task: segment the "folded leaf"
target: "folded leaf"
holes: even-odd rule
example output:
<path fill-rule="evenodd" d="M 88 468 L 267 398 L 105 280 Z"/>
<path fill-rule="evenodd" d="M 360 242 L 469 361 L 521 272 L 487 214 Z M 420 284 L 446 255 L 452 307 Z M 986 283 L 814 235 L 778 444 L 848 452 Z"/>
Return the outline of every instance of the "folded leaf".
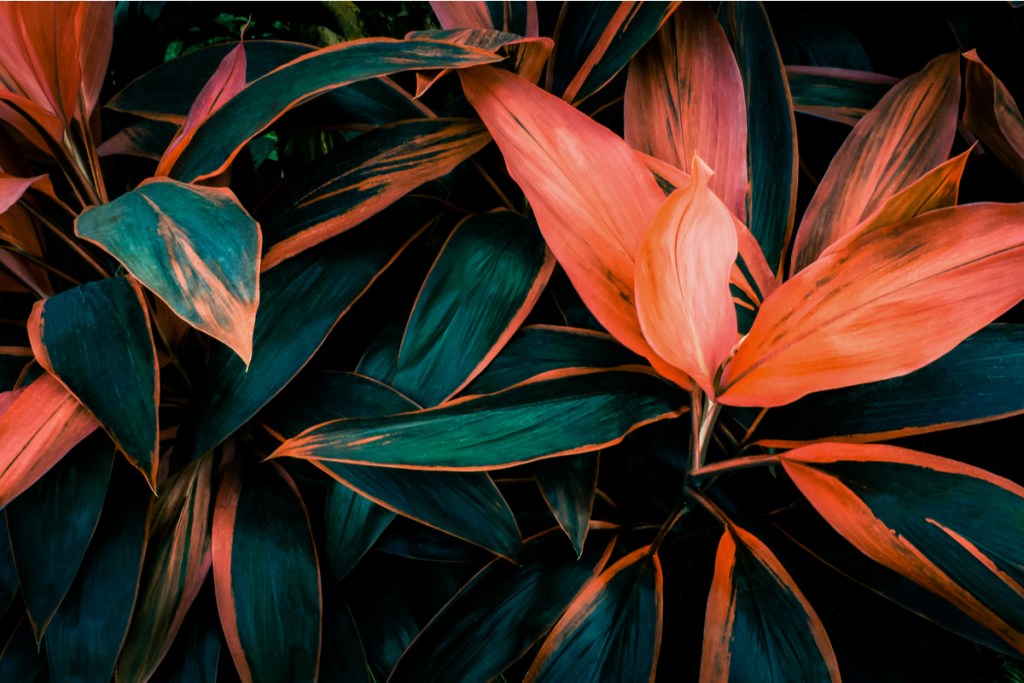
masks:
<path fill-rule="evenodd" d="M 167 179 L 158 179 L 146 183 L 111 202 L 88 210 L 76 219 L 75 234 L 100 246 L 117 258 L 139 281 L 165 302 L 179 316 L 191 325 L 228 345 L 248 364 L 252 355 L 253 326 L 259 299 L 258 275 L 261 235 L 258 224 L 248 215 L 229 190 L 188 185 Z"/>
<path fill-rule="evenodd" d="M 943 597 L 1005 641 L 1018 652 L 1024 653 L 1024 555 L 1016 535 L 1005 532 L 1024 525 L 1024 487 L 975 467 L 947 459 L 892 446 L 841 444 L 817 444 L 790 451 L 780 456 L 786 472 L 817 511 L 850 542 L 867 555 Z"/>
<path fill-rule="evenodd" d="M 852 126 L 870 110 L 876 106 L 881 99 L 899 79 L 871 72 L 818 66 L 786 66 L 786 73 L 795 111 Z"/>
<path fill-rule="evenodd" d="M 985 146 L 1020 179 L 1024 180 L 1024 119 L 1012 96 L 1003 84 L 978 56 L 975 49 L 964 54 L 966 61 L 966 105 L 963 116 L 964 126 L 979 137 Z"/>
<path fill-rule="evenodd" d="M 804 215 L 794 243 L 792 272 L 796 273 L 811 264 L 828 246 L 847 233 L 878 208 L 885 199 L 906 187 L 924 173 L 948 158 L 955 131 L 960 89 L 959 58 L 957 54 L 947 54 L 931 61 L 923 70 L 894 86 L 871 111 L 857 123 L 831 163 Z"/>
<path fill-rule="evenodd" d="M 696 156 L 690 184 L 670 196 L 652 219 L 643 238 L 637 258 L 635 283 L 637 311 L 644 336 L 658 355 L 693 378 L 708 395 L 714 396 L 714 381 L 719 367 L 729 356 L 737 340 L 736 314 L 729 286 L 730 275 L 738 250 L 733 216 L 725 205 L 708 187 L 711 170 Z"/>
<path fill-rule="evenodd" d="M 785 404 L 812 392 L 883 380 L 915 371 L 940 357 L 1024 298 L 1024 286 L 1017 274 L 1024 263 L 1024 205 L 977 204 L 930 211 L 908 221 L 853 233 L 834 245 L 813 264 L 777 289 L 763 304 L 753 326 L 724 371 L 720 399 L 725 404 L 770 407 Z"/>

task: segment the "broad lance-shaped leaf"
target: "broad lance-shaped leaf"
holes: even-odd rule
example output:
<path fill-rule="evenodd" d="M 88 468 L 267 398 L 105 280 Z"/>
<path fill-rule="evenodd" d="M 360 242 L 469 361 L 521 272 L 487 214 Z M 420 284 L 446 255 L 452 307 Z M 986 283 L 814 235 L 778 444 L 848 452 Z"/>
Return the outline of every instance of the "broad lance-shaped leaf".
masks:
<path fill-rule="evenodd" d="M 924 173 L 948 158 L 955 132 L 960 89 L 959 58 L 958 54 L 947 54 L 931 61 L 923 70 L 894 86 L 869 113 L 858 122 L 832 161 L 805 213 L 796 236 L 791 271 L 796 273 L 811 264 L 827 247 L 852 230 L 890 196 L 908 186 Z"/>
<path fill-rule="evenodd" d="M 625 556 L 587 582 L 573 600 L 542 646 L 525 679 L 529 683 L 549 681 L 588 681 L 605 680 L 654 681 L 657 661 L 661 643 L 663 613 L 662 571 L 659 558 L 651 547 L 644 547 Z"/>
<path fill-rule="evenodd" d="M 1019 652 L 1024 654 L 1024 550 L 1015 531 L 1024 526 L 1024 487 L 971 465 L 888 445 L 828 444 L 810 445 L 779 456 L 788 475 L 816 510 L 842 535 L 865 554 L 946 599 Z"/>
<path fill-rule="evenodd" d="M 792 578 L 769 548 L 756 537 L 729 522 L 720 541 L 706 611 L 700 681 L 708 683 L 731 681 L 772 681 L 776 680 L 839 681 L 840 675 L 834 652 L 820 620 Z"/>
<path fill-rule="evenodd" d="M 636 267 L 636 295 L 637 311 L 644 336 L 658 355 L 693 378 L 710 397 L 714 395 L 713 383 L 719 366 L 729 355 L 738 338 L 736 313 L 729 287 L 730 275 L 738 249 L 732 213 L 708 187 L 711 171 L 699 157 L 695 157 L 691 181 L 684 189 L 677 190 L 665 201 L 648 226 L 639 250 Z"/>
<path fill-rule="evenodd" d="M 319 50 L 291 61 L 251 83 L 197 128 L 189 145 L 172 169 L 171 176 L 189 183 L 214 176 L 225 170 L 247 142 L 291 109 L 321 94 L 353 82 L 411 69 L 459 68 L 498 61 L 501 57 L 478 49 L 431 41 L 399 41 L 378 38 L 350 41 Z"/>
<path fill-rule="evenodd" d="M 317 555 L 306 509 L 295 483 L 277 463 L 269 465 L 231 466 L 219 489 L 213 523 L 213 571 L 219 616 L 231 656 L 243 681 L 316 681 L 319 665 L 322 605 Z"/>
<path fill-rule="evenodd" d="M 585 583 L 605 566 L 614 544 L 594 544 L 577 560 L 557 533 L 548 532 L 525 541 L 518 566 L 500 559 L 492 561 L 470 580 L 423 629 L 399 660 L 389 679 L 393 683 L 408 681 L 416 683 L 481 680 L 492 680 L 525 653 L 559 618 Z"/>
<path fill-rule="evenodd" d="M 262 259 L 262 267 L 265 271 L 286 259 L 357 225 L 390 205 L 414 188 L 448 173 L 483 147 L 490 138 L 478 122 L 462 119 L 433 119 L 402 122 L 366 133 L 345 145 L 336 153 L 325 157 L 277 191 L 259 213 L 265 239 L 271 245 Z"/>
<path fill-rule="evenodd" d="M 817 66 L 786 66 L 786 73 L 795 111 L 854 126 L 857 121 L 878 104 L 880 100 L 899 79 L 872 72 Z"/>
<path fill-rule="evenodd" d="M 684 3 L 630 63 L 624 106 L 624 129 L 626 141 L 637 149 L 680 168 L 689 168 L 695 154 L 700 156 L 715 173 L 707 183 L 734 215 L 746 219 L 747 171 L 747 126 L 743 82 L 727 38 L 709 7 L 703 3 Z"/>
<path fill-rule="evenodd" d="M 132 275 L 161 299 L 180 317 L 194 327 L 225 343 L 248 365 L 252 355 L 253 326 L 259 300 L 258 271 L 262 238 L 258 225 L 244 210 L 230 190 L 189 185 L 166 179 L 157 179 L 146 183 L 111 202 L 88 210 L 76 219 L 75 234 L 99 245 L 118 259 Z"/>
<path fill-rule="evenodd" d="M 538 461 L 533 465 L 534 475 L 545 501 L 551 510 L 556 520 L 571 542 L 578 557 L 582 554 L 590 522 L 597 484 L 599 459 L 589 454 L 578 454 L 557 458 L 552 458 Z"/>
<path fill-rule="evenodd" d="M 459 224 L 446 242 L 423 284 L 406 327 L 391 385 L 423 406 L 435 406 L 459 391 L 493 359 L 530 312 L 545 286 L 554 266 L 554 261 L 534 223 L 520 215 L 509 212 L 498 212 L 471 217 Z"/>
<path fill-rule="evenodd" d="M 984 145 L 1006 166 L 1024 181 L 1024 119 L 1014 99 L 1005 86 L 981 60 L 974 49 L 964 54 L 966 62 L 966 105 L 963 116 L 964 126 L 979 137 Z"/>
<path fill-rule="evenodd" d="M 292 457 L 329 462 L 384 465 L 416 469 L 482 470 L 506 467 L 546 457 L 592 451 L 619 442 L 626 434 L 643 425 L 685 413 L 685 395 L 672 385 L 648 372 L 612 370 L 591 372 L 571 372 L 567 375 L 525 383 L 497 393 L 457 400 L 436 408 L 383 418 L 358 418 L 329 422 L 306 431 L 281 445 L 270 457 Z"/>
<path fill-rule="evenodd" d="M 750 187 L 745 222 L 763 250 L 764 256 L 772 272 L 781 273 L 794 222 L 798 163 L 796 132 L 792 100 L 781 57 L 763 4 L 759 2 L 727 2 L 720 5 L 719 17 L 735 53 L 742 79 L 746 103 L 748 176 Z"/>
<path fill-rule="evenodd" d="M 466 96 L 482 118 L 502 152 L 510 173 L 526 194 L 546 242 L 590 311 L 611 334 L 633 351 L 647 358 L 662 374 L 683 386 L 690 387 L 690 379 L 656 355 L 641 333 L 634 300 L 634 265 L 644 230 L 665 199 L 663 193 L 644 163 L 621 138 L 575 109 L 517 76 L 492 68 L 484 67 L 460 72 Z"/>
<path fill-rule="evenodd" d="M 159 383 L 156 355 L 146 303 L 137 284 L 124 278 L 109 278 L 79 286 L 36 303 L 28 323 L 30 338 L 35 355 L 40 364 L 59 379 L 96 417 L 133 464 L 145 475 L 151 486 L 155 486 L 158 454 L 158 425 Z"/>
<path fill-rule="evenodd" d="M 96 420 L 60 382 L 48 373 L 44 373 L 25 388 L 0 394 L 0 508 L 4 507 L 32 485 L 72 449 L 99 426 Z"/>
<path fill-rule="evenodd" d="M 1024 205 L 978 204 L 934 210 L 898 224 L 866 227 L 833 245 L 814 263 L 777 289 L 763 304 L 753 326 L 724 370 L 719 396 L 724 404 L 772 407 L 791 402 L 809 393 L 887 379 L 915 371 L 940 357 L 1024 298 L 1024 283 L 1018 275 L 1024 264 Z"/>

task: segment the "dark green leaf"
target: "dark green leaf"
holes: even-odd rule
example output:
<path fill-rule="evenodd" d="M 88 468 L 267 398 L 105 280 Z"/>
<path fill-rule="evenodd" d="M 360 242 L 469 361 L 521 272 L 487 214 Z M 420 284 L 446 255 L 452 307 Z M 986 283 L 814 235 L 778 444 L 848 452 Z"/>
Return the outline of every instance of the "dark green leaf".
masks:
<path fill-rule="evenodd" d="M 414 560 L 467 563 L 479 565 L 493 559 L 482 549 L 431 528 L 400 518 L 392 523 L 381 535 L 375 547 L 376 551 Z"/>
<path fill-rule="evenodd" d="M 570 540 L 578 556 L 582 554 L 589 524 L 596 490 L 599 459 L 589 454 L 580 454 L 534 462 L 534 473 L 543 496 L 559 524 Z"/>
<path fill-rule="evenodd" d="M 125 278 L 110 278 L 79 286 L 36 303 L 29 325 L 35 355 L 41 364 L 60 379 L 96 417 L 133 464 L 145 475 L 151 486 L 155 486 L 158 454 L 158 423 L 159 383 L 156 355 L 145 302 L 140 289 Z"/>
<path fill-rule="evenodd" d="M 854 33 L 841 24 L 824 17 L 787 9 L 772 9 L 772 19 L 780 45 L 785 51 L 783 57 L 785 64 L 794 64 L 870 71 L 872 67 L 866 51 Z"/>
<path fill-rule="evenodd" d="M 5 613 L 11 604 L 20 587 L 16 566 L 10 544 L 9 532 L 6 523 L 0 523 L 0 613 Z"/>
<path fill-rule="evenodd" d="M 333 482 L 329 490 L 325 506 L 325 546 L 322 550 L 327 569 L 335 583 L 344 578 L 357 564 L 395 517 L 395 513 L 339 482 Z"/>
<path fill-rule="evenodd" d="M 408 588 L 402 581 L 408 577 L 392 572 L 387 572 L 353 594 L 350 602 L 357 628 L 362 637 L 367 660 L 375 674 L 374 679 L 387 679 L 395 664 L 419 631 L 419 626 L 413 612 Z"/>
<path fill-rule="evenodd" d="M 221 656 L 221 630 L 217 621 L 217 615 L 213 612 L 214 604 L 211 584 L 207 583 L 204 591 L 188 613 L 175 643 L 153 678 L 153 683 L 216 683 L 219 664 Z M 204 600 L 208 593 L 209 600 Z"/>
<path fill-rule="evenodd" d="M 794 109 L 799 112 L 853 125 L 857 120 L 873 108 L 898 79 L 873 73 L 832 68 L 789 66 L 786 71 Z"/>
<path fill-rule="evenodd" d="M 356 367 L 356 372 L 363 375 L 385 383 L 390 383 L 394 376 L 405 323 L 407 318 L 403 317 L 382 328 L 367 348 Z"/>
<path fill-rule="evenodd" d="M 35 681 L 38 675 L 46 669 L 46 656 L 36 645 L 29 620 L 26 615 L 20 621 L 0 652 L 0 680 L 16 682 L 30 682 Z"/>
<path fill-rule="evenodd" d="M 369 669 L 359 633 L 347 604 L 339 599 L 335 599 L 332 604 L 325 605 L 324 616 L 324 631 L 323 635 L 324 645 L 321 657 L 320 680 L 359 683 L 370 683 Z"/>

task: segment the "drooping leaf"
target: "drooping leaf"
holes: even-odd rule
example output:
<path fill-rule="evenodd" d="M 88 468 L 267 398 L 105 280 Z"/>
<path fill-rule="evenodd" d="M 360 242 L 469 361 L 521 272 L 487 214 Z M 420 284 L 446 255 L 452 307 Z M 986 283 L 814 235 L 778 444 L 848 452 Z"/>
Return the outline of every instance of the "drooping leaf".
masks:
<path fill-rule="evenodd" d="M 522 384 L 502 392 L 457 400 L 436 408 L 384 418 L 359 418 L 329 422 L 308 430 L 281 445 L 271 457 L 293 457 L 331 463 L 377 464 L 414 469 L 480 470 L 504 467 L 546 457 L 592 451 L 619 442 L 627 433 L 645 424 L 684 413 L 685 396 L 677 389 L 649 372 L 611 370 L 576 373 Z"/>
<path fill-rule="evenodd" d="M 230 467 L 219 489 L 213 523 L 213 572 L 219 614 L 229 651 L 243 681 L 316 681 L 319 666 L 322 603 L 317 556 L 306 510 L 295 484 L 282 468 L 274 464 L 268 466 Z"/>
<path fill-rule="evenodd" d="M 729 287 L 730 275 L 738 250 L 734 220 L 728 208 L 708 187 L 711 170 L 695 156 L 691 182 L 683 189 L 677 190 L 668 198 L 649 224 L 638 252 L 635 277 L 637 311 L 644 336 L 658 355 L 693 378 L 709 396 L 715 393 L 713 384 L 720 364 L 729 357 L 738 337 L 735 307 Z"/>
<path fill-rule="evenodd" d="M 247 421 L 289 382 L 308 361 L 340 318 L 435 214 L 429 205 L 415 203 L 383 214 L 359 229 L 338 237 L 267 272 L 262 281 L 261 302 L 254 330 L 254 356 L 248 367 L 232 354 L 215 349 L 209 365 L 207 387 L 196 399 L 193 423 L 185 426 L 176 446 L 185 457 L 194 458 L 216 446 Z"/>
<path fill-rule="evenodd" d="M 276 192 L 260 213 L 264 236 L 270 246 L 262 260 L 262 269 L 269 269 L 286 259 L 357 225 L 379 212 L 419 185 L 446 174 L 489 142 L 488 134 L 477 122 L 461 119 L 432 119 L 397 123 L 360 136 L 333 155 L 324 158 Z"/>
<path fill-rule="evenodd" d="M 786 472 L 817 511 L 850 542 L 867 555 L 943 597 L 1005 641 L 1019 653 L 1024 653 L 1024 554 L 1016 536 L 1005 531 L 1024 525 L 1024 487 L 975 467 L 943 458 L 892 446 L 849 444 L 816 444 L 790 451 L 780 456 Z"/>
<path fill-rule="evenodd" d="M 966 61 L 965 85 L 966 89 L 966 105 L 963 116 L 963 123 L 970 131 L 977 135 L 988 149 L 1020 179 L 1024 181 L 1024 119 L 1010 92 L 978 56 L 975 49 L 964 54 Z"/>
<path fill-rule="evenodd" d="M 624 138 L 635 148 L 682 169 L 690 168 L 694 155 L 700 156 L 714 172 L 707 184 L 735 216 L 745 219 L 747 192 L 747 120 L 741 76 L 727 38 L 709 7 L 703 3 L 684 3 L 630 63 L 624 106 Z"/>
<path fill-rule="evenodd" d="M 0 395 L 0 419 L 0 508 L 4 507 L 38 480 L 76 445 L 90 434 L 99 426 L 95 419 L 62 384 L 50 374 L 44 373 L 25 388 Z"/>
<path fill-rule="evenodd" d="M 531 683 L 536 681 L 655 680 L 655 669 L 661 642 L 663 597 L 661 563 L 650 547 L 644 547 L 625 556 L 587 582 L 573 600 L 542 646 L 525 679 Z"/>
<path fill-rule="evenodd" d="M 461 389 L 488 364 L 508 341 L 530 311 L 546 285 L 554 266 L 554 260 L 533 222 L 511 212 L 499 212 L 472 217 L 460 223 L 445 244 L 422 286 L 405 330 L 391 384 L 421 405 L 429 407 L 443 402 Z"/>
<path fill-rule="evenodd" d="M 623 140 L 585 115 L 520 78 L 490 67 L 460 72 L 466 96 L 482 118 L 502 152 L 510 173 L 526 194 L 547 243 L 591 312 L 612 335 L 633 351 L 647 358 L 665 376 L 687 387 L 690 379 L 660 359 L 643 337 L 636 314 L 633 286 L 635 261 L 644 230 L 663 202 L 663 193 L 645 165 Z"/>
<path fill-rule="evenodd" d="M 111 202 L 88 210 L 76 219 L 75 234 L 100 246 L 117 258 L 131 274 L 161 299 L 180 317 L 194 327 L 225 343 L 248 364 L 252 354 L 253 325 L 259 300 L 258 275 L 261 241 L 259 226 L 245 211 L 230 190 L 189 185 L 166 179 L 158 179 L 146 183 Z"/>
<path fill-rule="evenodd" d="M 584 584 L 603 568 L 612 546 L 593 543 L 578 561 L 557 533 L 545 533 L 525 542 L 518 566 L 500 559 L 491 562 L 469 581 L 420 633 L 402 656 L 389 679 L 395 683 L 410 681 L 492 680 L 527 651 L 558 619 Z"/>
<path fill-rule="evenodd" d="M 156 669 L 170 648 L 192 603 L 199 591 L 211 567 L 211 520 L 213 509 L 212 454 L 187 465 L 170 480 L 155 503 L 150 526 L 150 539 L 142 572 L 138 597 L 124 644 L 117 661 L 116 676 L 118 681 L 147 679 Z"/>
<path fill-rule="evenodd" d="M 288 111 L 318 95 L 354 82 L 410 69 L 457 68 L 497 61 L 500 57 L 482 50 L 432 41 L 400 41 L 379 38 L 350 41 L 321 49 L 293 60 L 254 81 L 197 128 L 190 144 L 172 169 L 171 177 L 190 182 L 211 177 L 225 170 L 246 143 Z"/>
<path fill-rule="evenodd" d="M 786 66 L 786 73 L 795 111 L 846 124 L 852 126 L 869 111 L 876 106 L 881 99 L 899 79 L 876 73 L 829 67 L 807 66 Z"/>
<path fill-rule="evenodd" d="M 721 5 L 719 16 L 735 53 L 743 81 L 747 116 L 749 200 L 746 213 L 746 222 L 763 251 L 765 258 L 772 272 L 781 273 L 795 218 L 798 157 L 793 104 L 781 57 L 764 6 L 759 2 L 726 2 Z"/>
<path fill-rule="evenodd" d="M 759 538 L 730 523 L 719 542 L 714 575 L 707 603 L 700 681 L 710 683 L 716 681 L 791 680 L 840 681 L 840 675 L 834 652 L 820 620 L 792 578 L 769 548 Z"/>
<path fill-rule="evenodd" d="M 41 640 L 51 618 L 71 586 L 95 531 L 106 492 L 113 461 L 114 447 L 104 433 L 97 432 L 74 448 L 44 476 L 6 508 L 10 538 L 25 603 L 37 642 Z"/>
<path fill-rule="evenodd" d="M 794 273 L 806 268 L 830 245 L 849 232 L 874 211 L 890 196 L 903 189 L 923 174 L 948 158 L 955 131 L 960 89 L 959 58 L 957 54 L 947 54 L 932 60 L 924 69 L 893 87 L 868 114 L 857 123 L 831 163 L 804 215 L 795 239 L 792 267 Z"/>
<path fill-rule="evenodd" d="M 1016 205 L 978 204 L 934 210 L 907 221 L 856 231 L 832 246 L 814 263 L 777 289 L 764 303 L 751 330 L 724 371 L 719 399 L 729 405 L 779 406 L 808 393 L 883 380 L 913 372 L 940 357 L 1024 298 L 1024 288 L 1016 274 L 1024 259 L 1024 207 Z"/>
<path fill-rule="evenodd" d="M 125 637 L 139 587 L 139 580 L 148 537 L 148 523 L 152 492 L 127 468 L 119 470 L 116 466 L 111 481 L 110 491 L 93 538 L 74 583 L 55 614 L 46 632 L 47 657 L 52 674 L 56 680 L 110 681 L 114 673 L 115 663 Z"/>
<path fill-rule="evenodd" d="M 155 488 L 158 453 L 158 428 L 159 382 L 156 354 L 146 305 L 140 287 L 127 279 L 117 277 L 85 284 L 36 303 L 28 322 L 29 333 L 35 356 L 41 365 L 58 378 L 99 420 L 116 444 Z"/>
<path fill-rule="evenodd" d="M 578 557 L 582 554 L 589 526 L 596 491 L 599 459 L 587 454 L 579 454 L 558 458 L 545 459 L 534 463 L 534 474 L 543 496 L 559 525 L 572 543 Z"/>

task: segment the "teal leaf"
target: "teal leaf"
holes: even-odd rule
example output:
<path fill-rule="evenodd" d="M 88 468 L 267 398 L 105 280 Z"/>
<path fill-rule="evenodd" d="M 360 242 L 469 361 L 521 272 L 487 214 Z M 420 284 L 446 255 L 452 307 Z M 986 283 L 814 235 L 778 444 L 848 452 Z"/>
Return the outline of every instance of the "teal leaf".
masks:
<path fill-rule="evenodd" d="M 534 474 L 543 496 L 559 525 L 568 537 L 579 557 L 582 553 L 589 526 L 594 499 L 596 491 L 599 459 L 588 454 L 580 454 L 537 461 L 534 465 Z"/>

